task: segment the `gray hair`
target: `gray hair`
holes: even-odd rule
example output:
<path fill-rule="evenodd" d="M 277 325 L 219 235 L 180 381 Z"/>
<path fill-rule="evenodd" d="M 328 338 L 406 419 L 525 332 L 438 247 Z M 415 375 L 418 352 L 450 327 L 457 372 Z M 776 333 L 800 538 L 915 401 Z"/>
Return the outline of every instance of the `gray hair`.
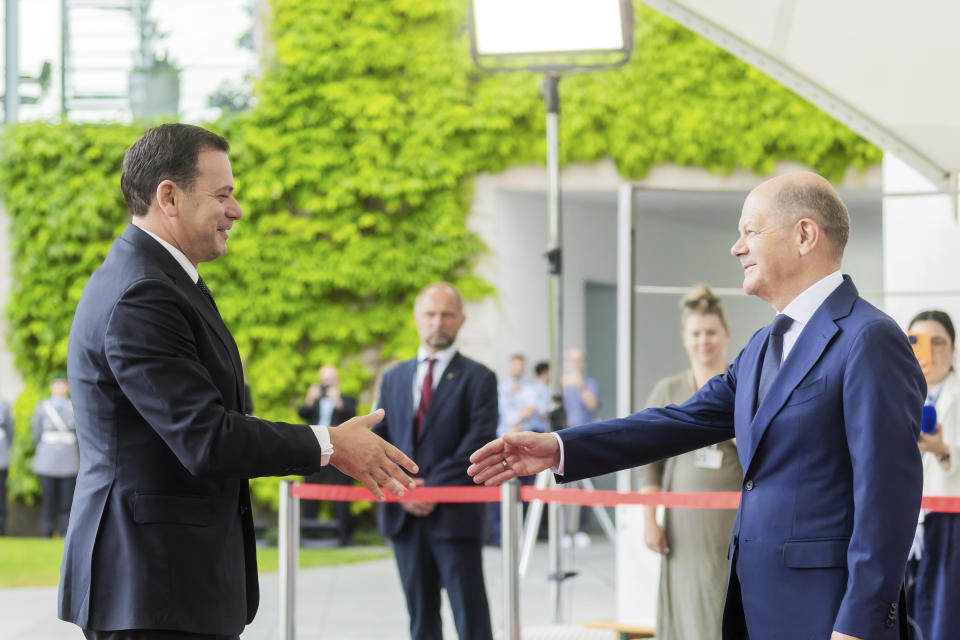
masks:
<path fill-rule="evenodd" d="M 847 208 L 833 188 L 828 185 L 806 182 L 783 185 L 776 194 L 775 201 L 782 216 L 791 216 L 793 222 L 803 217 L 810 217 L 820 226 L 824 234 L 832 242 L 834 257 L 841 258 L 850 233 L 850 218 Z"/>

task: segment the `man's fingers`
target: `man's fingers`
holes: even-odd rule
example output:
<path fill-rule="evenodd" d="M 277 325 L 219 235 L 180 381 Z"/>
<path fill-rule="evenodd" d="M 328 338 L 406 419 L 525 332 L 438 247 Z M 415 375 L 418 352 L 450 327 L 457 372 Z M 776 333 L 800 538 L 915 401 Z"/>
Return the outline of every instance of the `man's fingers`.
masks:
<path fill-rule="evenodd" d="M 348 421 L 348 422 L 357 424 L 361 427 L 367 429 L 371 428 L 380 422 L 381 422 L 385 414 L 384 409 L 378 409 L 375 411 L 363 416 L 358 416 Z"/>
<path fill-rule="evenodd" d="M 471 459 L 474 463 L 467 470 L 468 475 L 475 476 L 485 469 L 498 465 L 502 465 L 502 461 L 505 457 L 503 451 L 500 452 L 481 459 L 474 459 L 473 455 Z M 475 482 L 480 482 L 476 479 L 475 477 Z"/>
<path fill-rule="evenodd" d="M 485 445 L 473 453 L 470 457 L 470 461 L 473 463 L 477 463 L 486 458 L 500 454 L 501 456 L 504 449 L 504 442 L 502 438 L 498 438 Z"/>
<path fill-rule="evenodd" d="M 502 470 L 502 469 L 490 478 L 484 481 L 485 486 L 498 486 L 511 479 L 517 477 L 515 472 L 511 469 Z"/>
<path fill-rule="evenodd" d="M 483 464 L 472 465 L 467 471 L 469 474 L 471 469 L 477 468 L 473 474 L 473 481 L 478 484 L 489 484 L 488 481 L 499 473 L 504 472 L 503 465 L 498 458 L 493 464 L 481 465 Z"/>
<path fill-rule="evenodd" d="M 364 477 L 358 478 L 361 482 L 374 496 L 379 501 L 384 501 L 384 495 L 373 476 L 368 473 L 366 474 L 360 474 Z"/>
<path fill-rule="evenodd" d="M 409 472 L 413 474 L 419 473 L 419 468 L 417 464 L 399 449 L 393 445 L 387 443 L 386 456 L 393 462 L 401 466 Z M 413 488 L 413 484 L 408 485 Z"/>
<path fill-rule="evenodd" d="M 406 488 L 396 479 L 388 476 L 382 484 L 383 487 L 387 489 L 390 493 L 399 498 L 403 497 Z"/>

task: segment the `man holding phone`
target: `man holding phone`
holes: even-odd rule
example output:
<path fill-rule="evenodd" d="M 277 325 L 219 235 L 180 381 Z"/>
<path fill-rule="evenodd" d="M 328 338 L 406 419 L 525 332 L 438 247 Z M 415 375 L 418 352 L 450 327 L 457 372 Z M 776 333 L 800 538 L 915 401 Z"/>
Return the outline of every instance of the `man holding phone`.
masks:
<path fill-rule="evenodd" d="M 353 396 L 341 394 L 338 368 L 330 363 L 319 368 L 318 381 L 311 385 L 306 394 L 303 405 L 298 409 L 298 415 L 308 423 L 327 427 L 340 424 L 356 416 L 357 399 Z M 340 546 L 349 546 L 352 542 L 354 524 L 350 509 L 350 502 L 336 500 L 333 504 L 333 515 L 337 524 L 337 536 Z M 305 476 L 305 482 L 320 484 L 347 485 L 352 484 L 351 478 L 328 464 L 315 473 Z M 316 500 L 304 500 L 302 504 L 302 515 L 305 520 L 313 520 L 318 517 L 320 502 Z"/>

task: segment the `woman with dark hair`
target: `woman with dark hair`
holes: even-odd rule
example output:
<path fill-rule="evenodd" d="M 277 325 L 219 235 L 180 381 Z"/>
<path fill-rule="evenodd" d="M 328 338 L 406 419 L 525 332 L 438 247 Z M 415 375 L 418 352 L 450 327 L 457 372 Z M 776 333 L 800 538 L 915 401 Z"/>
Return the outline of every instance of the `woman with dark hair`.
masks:
<path fill-rule="evenodd" d="M 727 551 L 736 514 L 734 510 L 710 509 L 665 509 L 662 526 L 657 522 L 655 507 L 645 507 L 645 543 L 651 550 L 662 555 L 657 605 L 656 636 L 658 640 L 719 640 L 728 576 Z M 663 406 L 683 403 L 714 376 L 723 373 L 727 366 L 726 347 L 730 337 L 730 331 L 721 301 L 704 285 L 698 285 L 684 297 L 681 321 L 681 337 L 691 365 L 687 371 L 658 380 L 647 402 L 647 406 Z M 739 491 L 743 476 L 734 441 L 730 440 L 635 469 L 641 492 L 672 491 Z"/>
<path fill-rule="evenodd" d="M 910 334 L 928 334 L 930 338 L 930 362 L 921 362 L 928 385 L 927 403 L 935 406 L 937 418 L 936 430 L 931 433 L 921 433 L 918 445 L 922 453 L 924 472 L 923 495 L 960 496 L 960 385 L 960 381 L 953 365 L 955 354 L 955 329 L 949 315 L 942 311 L 930 310 L 919 313 L 909 324 Z M 960 513 L 922 513 L 911 562 L 915 577 L 910 614 L 916 624 L 915 640 L 944 640 L 957 637 L 960 619 Z"/>

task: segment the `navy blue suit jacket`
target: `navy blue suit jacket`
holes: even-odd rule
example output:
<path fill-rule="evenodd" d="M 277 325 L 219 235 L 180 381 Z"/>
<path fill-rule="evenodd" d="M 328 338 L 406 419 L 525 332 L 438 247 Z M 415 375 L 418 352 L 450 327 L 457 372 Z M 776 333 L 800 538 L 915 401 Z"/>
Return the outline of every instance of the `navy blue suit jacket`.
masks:
<path fill-rule="evenodd" d="M 416 413 L 413 404 L 413 388 L 417 364 L 416 359 L 400 363 L 384 375 L 380 396 L 380 406 L 385 409 L 385 419 L 375 427 L 375 431 L 416 461 L 427 486 L 475 486 L 466 471 L 471 453 L 497 436 L 498 402 L 495 373 L 457 352 L 451 360 L 433 394 L 419 439 L 415 439 L 414 422 Z M 469 539 L 482 540 L 485 504 L 439 504 L 427 518 L 433 536 L 443 539 Z M 384 503 L 380 505 L 379 528 L 383 536 L 397 536 L 410 516 L 398 503 Z"/>
<path fill-rule="evenodd" d="M 77 307 L 68 345 L 68 375 L 75 414 L 81 461 L 61 572 L 59 616 L 84 628 L 100 630 L 155 629 L 236 636 L 253 617 L 259 602 L 254 535 L 247 478 L 264 475 L 308 474 L 320 468 L 321 448 L 308 426 L 275 423 L 244 415 L 242 363 L 236 346 L 222 319 L 172 256 L 157 241 L 130 224 L 86 285 Z"/>
<path fill-rule="evenodd" d="M 813 315 L 790 352 L 764 401 L 756 407 L 756 391 L 770 327 L 758 330 L 725 374 L 715 377 L 685 403 L 560 432 L 565 452 L 565 482 L 635 466 L 735 437 L 745 478 L 729 556 L 735 558 L 724 618 L 724 639 L 742 638 L 744 620 L 751 638 L 786 640 L 827 639 L 832 629 L 870 640 L 900 638 L 902 611 L 898 602 L 921 500 L 922 472 L 917 440 L 926 386 L 918 364 L 902 331 L 893 320 L 860 298 L 850 278 L 846 278 Z"/>

